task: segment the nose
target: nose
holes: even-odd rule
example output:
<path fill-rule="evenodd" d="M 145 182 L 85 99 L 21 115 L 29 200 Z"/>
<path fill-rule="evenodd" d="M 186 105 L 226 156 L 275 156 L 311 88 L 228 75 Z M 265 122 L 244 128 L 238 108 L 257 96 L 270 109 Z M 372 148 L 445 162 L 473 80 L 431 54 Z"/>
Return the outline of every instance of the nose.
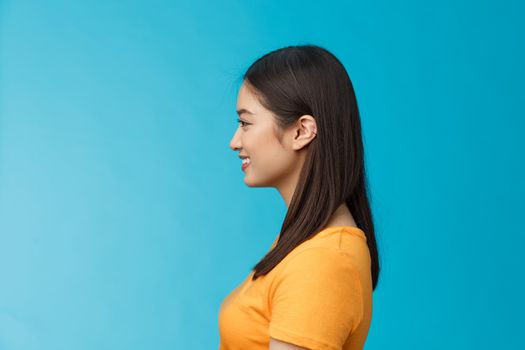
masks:
<path fill-rule="evenodd" d="M 241 146 L 240 139 L 238 136 L 238 132 L 239 128 L 238 128 L 230 141 L 229 147 L 234 151 L 239 150 L 240 150 Z"/>

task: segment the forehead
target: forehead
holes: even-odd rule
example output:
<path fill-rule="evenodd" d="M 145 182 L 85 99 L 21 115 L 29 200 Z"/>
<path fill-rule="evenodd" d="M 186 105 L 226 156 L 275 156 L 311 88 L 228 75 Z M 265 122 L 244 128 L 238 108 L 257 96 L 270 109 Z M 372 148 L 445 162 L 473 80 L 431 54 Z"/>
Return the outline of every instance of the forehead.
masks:
<path fill-rule="evenodd" d="M 244 82 L 240 87 L 237 99 L 237 110 L 246 109 L 253 112 L 257 115 L 257 112 L 262 112 L 264 109 L 258 100 L 257 97 Z"/>

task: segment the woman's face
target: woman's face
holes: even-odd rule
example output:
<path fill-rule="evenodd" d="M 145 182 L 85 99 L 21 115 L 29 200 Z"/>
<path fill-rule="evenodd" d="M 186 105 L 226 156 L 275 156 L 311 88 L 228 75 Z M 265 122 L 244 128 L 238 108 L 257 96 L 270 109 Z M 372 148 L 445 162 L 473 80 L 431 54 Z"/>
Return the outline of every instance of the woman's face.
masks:
<path fill-rule="evenodd" d="M 239 150 L 239 155 L 248 157 L 250 161 L 243 171 L 245 172 L 245 185 L 260 187 L 272 187 L 287 186 L 295 174 L 298 163 L 299 152 L 295 152 L 288 140 L 290 136 L 283 132 L 282 146 L 279 142 L 274 130 L 276 126 L 273 114 L 259 103 L 256 96 L 252 93 L 244 82 L 239 90 L 237 102 L 237 111 L 241 121 L 230 143 L 230 149 Z M 239 168 L 241 171 L 241 159 L 239 159 Z"/>

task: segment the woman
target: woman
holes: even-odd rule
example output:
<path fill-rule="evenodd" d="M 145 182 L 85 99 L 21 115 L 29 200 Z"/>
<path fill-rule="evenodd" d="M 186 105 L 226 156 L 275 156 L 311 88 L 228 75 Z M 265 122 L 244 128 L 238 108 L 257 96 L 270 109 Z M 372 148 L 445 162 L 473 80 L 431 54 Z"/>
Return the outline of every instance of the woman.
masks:
<path fill-rule="evenodd" d="M 237 100 L 237 111 L 240 124 L 230 143 L 231 149 L 239 151 L 246 184 L 251 187 L 276 187 L 288 208 L 281 230 L 267 254 L 259 261 L 246 279 L 225 298 L 219 312 L 220 350 L 362 349 L 369 329 L 372 311 L 372 293 L 376 286 L 380 270 L 372 217 L 366 189 L 363 145 L 359 113 L 352 83 L 344 67 L 334 55 L 319 46 L 303 45 L 282 48 L 266 54 L 252 64 L 243 77 Z"/>

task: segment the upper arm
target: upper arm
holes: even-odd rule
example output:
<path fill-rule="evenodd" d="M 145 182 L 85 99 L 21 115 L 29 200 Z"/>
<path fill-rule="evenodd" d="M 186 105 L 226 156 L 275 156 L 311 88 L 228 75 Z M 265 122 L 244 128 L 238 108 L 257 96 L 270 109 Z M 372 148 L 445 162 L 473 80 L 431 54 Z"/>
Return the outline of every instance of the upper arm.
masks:
<path fill-rule="evenodd" d="M 296 346 L 296 345 L 278 340 L 274 338 L 270 337 L 269 348 L 269 350 L 309 350 L 308 348 Z"/>

